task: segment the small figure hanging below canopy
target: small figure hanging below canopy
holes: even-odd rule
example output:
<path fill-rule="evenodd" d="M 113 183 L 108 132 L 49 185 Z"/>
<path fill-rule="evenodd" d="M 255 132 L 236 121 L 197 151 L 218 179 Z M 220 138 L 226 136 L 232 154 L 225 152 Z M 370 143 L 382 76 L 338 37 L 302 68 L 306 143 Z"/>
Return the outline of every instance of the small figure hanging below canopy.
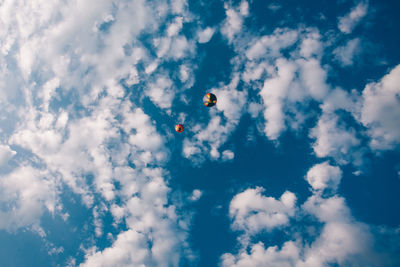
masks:
<path fill-rule="evenodd" d="M 212 93 L 207 93 L 203 98 L 203 102 L 205 106 L 209 107 L 213 107 L 217 102 L 217 97 Z"/>
<path fill-rule="evenodd" d="M 175 131 L 179 133 L 182 133 L 184 129 L 184 126 L 181 124 L 177 124 L 175 127 Z"/>

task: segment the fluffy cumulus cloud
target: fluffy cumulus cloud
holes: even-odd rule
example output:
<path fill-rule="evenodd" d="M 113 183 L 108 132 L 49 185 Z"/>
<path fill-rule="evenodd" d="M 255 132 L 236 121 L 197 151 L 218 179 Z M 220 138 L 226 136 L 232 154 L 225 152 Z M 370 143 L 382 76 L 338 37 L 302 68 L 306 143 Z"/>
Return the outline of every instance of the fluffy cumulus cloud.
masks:
<path fill-rule="evenodd" d="M 197 14 L 192 14 L 187 0 L 121 1 L 102 0 L 91 3 L 83 1 L 5 0 L 0 7 L 0 230 L 13 233 L 30 229 L 41 237 L 50 255 L 62 250 L 46 240 L 48 230 L 43 226 L 61 218 L 66 225 L 72 223 L 65 200 L 66 191 L 73 196 L 71 202 L 88 213 L 84 228 L 87 234 L 64 264 L 72 266 L 175 266 L 195 264 L 196 260 L 189 243 L 191 211 L 182 210 L 186 204 L 208 197 L 208 192 L 200 187 L 185 194 L 179 201 L 171 188 L 169 166 L 171 154 L 176 153 L 198 166 L 209 160 L 230 164 L 238 159 L 235 144 L 228 143 L 247 113 L 254 123 L 248 133 L 257 132 L 275 143 L 286 130 L 298 133 L 313 122 L 305 134 L 316 157 L 325 159 L 299 178 L 308 181 L 311 196 L 302 204 L 294 193 L 283 190 L 278 197 L 268 196 L 269 190 L 254 186 L 234 196 L 229 205 L 230 228 L 239 235 L 238 250 L 221 256 L 221 266 L 306 266 L 351 265 L 355 257 L 367 257 L 371 242 L 370 228 L 353 218 L 344 198 L 337 194 L 342 175 L 340 166 L 350 163 L 361 166 L 364 149 L 381 150 L 397 148 L 400 141 L 400 66 L 396 67 L 379 81 L 367 84 L 363 92 L 334 86 L 331 67 L 325 58 L 333 59 L 350 69 L 356 61 L 361 38 L 353 37 L 340 47 L 332 48 L 332 36 L 315 28 L 302 25 L 259 32 L 245 27 L 255 21 L 250 13 L 252 2 L 224 3 L 221 20 L 212 25 L 205 24 Z M 208 45 L 201 45 L 222 36 L 218 43 L 231 54 L 225 77 L 220 79 L 219 74 L 207 81 L 208 90 L 218 96 L 217 106 L 196 111 L 190 108 L 196 97 L 195 75 L 203 59 L 196 54 L 197 46 L 206 49 Z M 368 10 L 368 2 L 361 2 L 339 20 L 338 27 L 342 33 L 351 34 Z M 171 151 L 169 143 L 179 140 L 172 135 L 174 121 L 185 122 L 181 151 Z M 282 245 L 266 244 L 257 239 L 261 233 L 268 235 L 282 230 L 288 237 Z M 281 5 L 270 2 L 266 8 L 278 13 Z M 369 138 L 369 149 L 361 146 L 365 137 Z M 293 221 L 299 223 L 301 229 L 289 227 Z M 309 223 L 316 225 L 314 229 L 306 228 Z M 327 46 L 333 52 L 326 57 Z"/>
<path fill-rule="evenodd" d="M 362 94 L 362 107 L 361 107 L 359 119 L 362 124 L 368 128 L 368 133 L 371 138 L 370 147 L 377 150 L 393 149 L 395 147 L 400 143 L 400 66 L 397 66 L 386 75 L 378 82 L 368 84 L 365 88 Z"/>
<path fill-rule="evenodd" d="M 35 169 L 30 166 L 22 166 L 5 176 L 1 177 L 0 182 L 0 201 L 2 208 L 0 211 L 0 229 L 11 231 L 15 231 L 20 228 L 35 225 L 39 225 L 41 215 L 45 212 L 55 213 L 58 205 L 57 194 L 57 180 L 48 172 Z"/>
<path fill-rule="evenodd" d="M 242 251 L 239 255 L 235 256 L 231 254 L 227 254 L 223 255 L 221 263 L 222 266 L 228 266 L 243 267 L 252 266 L 257 267 L 266 266 L 277 267 L 281 266 L 284 267 L 295 266 L 298 260 L 300 251 L 294 242 L 286 242 L 280 250 L 277 246 L 268 247 L 266 250 L 262 242 L 255 244 L 251 247 L 250 253 Z"/>
<path fill-rule="evenodd" d="M 368 9 L 368 2 L 364 1 L 363 1 L 359 3 L 349 12 L 349 13 L 344 16 L 339 18 L 338 27 L 340 31 L 346 34 L 350 34 L 353 30 L 361 20 L 367 13 Z"/>
<path fill-rule="evenodd" d="M 372 245 L 370 231 L 367 226 L 354 220 L 350 214 L 349 208 L 347 207 L 343 198 L 335 196 L 330 198 L 325 199 L 318 196 L 312 196 L 306 202 L 303 207 L 308 213 L 313 215 L 322 222 L 325 223 L 319 237 L 313 243 L 308 251 L 304 260 L 304 266 L 314 265 L 315 266 L 322 266 L 334 262 L 340 265 L 356 263 L 359 264 L 364 260 L 357 259 L 358 256 L 364 257 L 365 262 L 369 262 L 368 255 Z"/>
<path fill-rule="evenodd" d="M 215 31 L 216 30 L 210 27 L 205 28 L 205 29 L 198 32 L 198 42 L 201 43 L 205 43 L 209 42 L 213 35 Z"/>
<path fill-rule="evenodd" d="M 325 82 L 326 78 L 326 71 L 320 65 L 316 59 L 312 58 L 306 60 L 300 59 L 293 61 L 289 61 L 283 58 L 279 58 L 276 62 L 276 73 L 271 73 L 272 77 L 265 80 L 264 85 L 260 93 L 264 103 L 265 133 L 268 138 L 272 140 L 278 139 L 280 135 L 286 128 L 288 123 L 293 128 L 297 128 L 288 115 L 288 111 L 296 107 L 296 103 L 300 103 L 302 100 L 309 99 L 321 100 L 327 95 L 328 87 Z"/>
<path fill-rule="evenodd" d="M 249 5 L 247 1 L 243 0 L 238 7 L 234 7 L 230 6 L 227 4 L 225 4 L 226 14 L 226 19 L 222 28 L 221 29 L 222 34 L 226 36 L 230 42 L 232 42 L 236 34 L 238 34 L 242 29 L 243 20 L 249 15 Z"/>
<path fill-rule="evenodd" d="M 348 163 L 350 160 L 359 165 L 361 160 L 358 156 L 360 142 L 356 135 L 356 131 L 340 121 L 339 116 L 334 113 L 323 113 L 320 117 L 316 126 L 312 130 L 311 128 L 310 136 L 315 139 L 315 143 L 313 145 L 313 150 L 318 157 L 334 157 L 339 163 L 344 164 Z"/>
<path fill-rule="evenodd" d="M 374 256 L 370 254 L 373 243 L 370 229 L 365 225 L 355 220 L 352 216 L 349 209 L 346 205 L 344 198 L 337 195 L 322 196 L 320 191 L 330 187 L 334 189 L 340 180 L 341 172 L 339 168 L 331 166 L 325 162 L 314 166 L 307 172 L 307 180 L 313 189 L 313 193 L 299 208 L 295 204 L 295 195 L 287 192 L 282 195 L 281 199 L 282 203 L 290 203 L 290 210 L 298 209 L 297 216 L 292 219 L 306 222 L 309 216 L 321 224 L 322 228 L 318 231 L 293 230 L 284 232 L 289 240 L 285 242 L 280 246 L 265 246 L 264 242 L 257 241 L 242 243 L 237 254 L 226 253 L 221 256 L 221 266 L 329 266 L 335 264 L 350 266 L 354 264 L 369 263 L 373 262 Z M 240 210 L 249 215 L 245 222 L 261 227 L 242 227 L 241 229 L 250 234 L 257 234 L 264 229 L 268 229 L 268 225 L 255 223 L 262 212 L 272 212 L 276 217 L 283 214 L 271 207 L 271 202 L 278 204 L 277 200 L 260 196 L 261 188 L 257 189 L 249 189 L 235 196 L 231 202 L 231 206 L 238 206 Z M 247 200 L 253 200 L 250 205 L 246 205 L 247 201 L 237 202 L 246 195 L 252 195 L 253 198 L 248 197 Z M 309 232 L 313 237 L 310 242 L 303 234 Z M 232 229 L 239 230 L 235 219 L 232 224 Z M 256 207 L 263 198 L 265 202 L 270 202 Z M 264 224 L 269 219 L 263 219 Z M 249 226 L 243 223 L 239 225 Z"/>
<path fill-rule="evenodd" d="M 244 46 L 244 38 L 250 38 L 245 34 L 237 36 L 234 43 L 234 48 L 239 55 L 234 62 L 237 69 L 245 68 L 240 77 L 248 89 L 258 92 L 263 104 L 263 115 L 265 126 L 264 131 L 269 140 L 277 140 L 284 131 L 288 129 L 299 130 L 309 115 L 306 111 L 310 101 L 324 102 L 330 91 L 330 86 L 327 82 L 328 72 L 321 63 L 321 59 L 324 46 L 321 35 L 316 28 L 304 28 L 294 29 L 278 28 L 272 34 L 263 36 L 252 36 L 252 42 L 245 42 L 249 44 Z M 258 117 L 258 113 L 254 109 L 256 104 L 249 104 L 249 111 L 253 117 Z M 293 51 L 287 56 L 283 56 L 286 51 Z"/>
<path fill-rule="evenodd" d="M 153 103 L 157 105 L 161 108 L 168 109 L 171 107 L 173 98 L 174 98 L 174 92 L 171 87 L 172 87 L 172 81 L 165 77 L 159 77 L 154 84 L 150 84 L 149 88 L 150 89 L 146 90 L 146 94 L 149 96 Z"/>
<path fill-rule="evenodd" d="M 292 193 L 287 191 L 278 200 L 272 197 L 266 197 L 262 195 L 263 189 L 259 187 L 254 189 L 248 189 L 245 191 L 236 195 L 231 201 L 229 211 L 230 216 L 233 220 L 232 228 L 238 230 L 243 230 L 248 233 L 251 234 L 257 233 L 263 230 L 269 231 L 277 227 L 283 226 L 288 224 L 291 217 L 294 215 L 295 211 L 296 196 Z"/>
<path fill-rule="evenodd" d="M 167 194 L 169 190 L 162 177 L 162 170 L 158 169 L 145 169 L 143 174 L 137 173 L 132 169 L 127 168 L 118 171 L 123 178 L 122 182 L 128 182 L 130 179 L 130 185 L 124 184 L 124 186 L 130 186 L 126 192 L 129 195 L 123 196 L 127 199 L 124 205 L 117 205 L 113 206 L 113 215 L 117 218 L 124 218 L 129 230 L 119 233 L 111 247 L 87 255 L 86 259 L 82 266 L 165 266 L 179 266 L 181 258 L 181 253 L 188 249 L 186 242 L 186 234 L 178 230 L 178 218 L 173 206 L 167 206 Z M 136 192 L 140 197 L 130 195 Z M 150 179 L 148 182 L 141 181 L 141 179 Z M 137 178 L 132 180 L 134 174 Z M 181 225 L 185 225 L 182 220 Z"/>
<path fill-rule="evenodd" d="M 341 179 L 342 173 L 339 167 L 332 166 L 327 162 L 323 162 L 325 163 L 318 164 L 314 166 L 307 172 L 306 179 L 310 186 L 315 190 L 321 190 L 330 189 L 335 192 L 337 189 Z"/>
<path fill-rule="evenodd" d="M 278 138 L 280 134 L 285 128 L 285 123 L 283 105 L 283 98 L 286 96 L 292 81 L 295 75 L 296 66 L 284 59 L 280 59 L 276 62 L 278 70 L 275 77 L 265 81 L 261 94 L 265 106 L 264 117 L 266 121 L 265 126 L 265 132 L 268 137 L 273 140 Z"/>
<path fill-rule="evenodd" d="M 80 266 L 116 266 L 114 265 L 123 266 L 146 266 L 152 263 L 149 258 L 149 253 L 147 241 L 143 234 L 141 234 L 132 230 L 128 230 L 118 236 L 112 247 L 108 248 L 103 251 L 90 256 L 85 263 Z"/>
<path fill-rule="evenodd" d="M 3 167 L 12 160 L 13 166 L 6 167 L 0 176 L 1 206 L 0 228 L 10 231 L 35 227 L 40 230 L 42 215 L 48 213 L 68 221 L 62 202 L 62 188 L 72 191 L 92 216 L 93 239 L 111 235 L 106 229 L 104 217 L 111 215 L 114 220 L 112 226 L 116 233 L 110 247 L 100 249 L 91 241 L 81 246 L 86 254 L 83 266 L 178 266 L 183 258 L 191 253 L 186 241 L 187 222 L 169 199 L 170 190 L 166 181 L 169 175 L 165 167 L 169 152 L 165 145 L 166 137 L 158 131 L 155 123 L 141 106 L 146 97 L 157 107 L 168 112 L 174 99 L 176 78 L 180 78 L 181 88 L 189 88 L 194 80 L 189 77 L 196 40 L 189 40 L 182 32 L 185 23 L 191 20 L 186 1 L 100 1 L 89 5 L 81 1 L 31 2 L 10 0 L 1 5 L 1 60 L 2 77 L 0 101 L 5 108 L 1 110 L 1 120 L 11 115 L 16 119 L 1 131 L 0 163 Z M 184 61 L 174 69 L 164 70 L 162 63 Z M 152 34 L 152 40 L 139 40 L 140 34 Z M 213 35 L 208 29 L 202 36 L 202 42 Z M 68 261 L 79 264 L 75 258 Z"/>
<path fill-rule="evenodd" d="M 193 190 L 193 191 L 190 197 L 188 198 L 192 201 L 198 201 L 201 197 L 203 193 L 201 190 L 197 189 Z"/>

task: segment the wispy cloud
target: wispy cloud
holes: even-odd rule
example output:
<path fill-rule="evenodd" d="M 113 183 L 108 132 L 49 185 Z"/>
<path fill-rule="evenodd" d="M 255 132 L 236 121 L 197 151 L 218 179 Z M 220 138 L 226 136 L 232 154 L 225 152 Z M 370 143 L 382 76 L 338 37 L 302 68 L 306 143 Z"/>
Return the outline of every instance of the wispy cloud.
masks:
<path fill-rule="evenodd" d="M 361 47 L 360 46 L 360 38 L 356 38 L 349 41 L 343 46 L 336 48 L 333 52 L 336 58 L 342 66 L 347 67 L 345 66 L 350 66 L 354 64 L 354 60 L 355 58 L 360 52 Z"/>
<path fill-rule="evenodd" d="M 351 11 L 351 12 L 344 16 L 339 18 L 338 27 L 340 31 L 346 34 L 350 34 L 353 30 L 361 20 L 367 13 L 368 9 L 368 2 L 359 2 Z"/>

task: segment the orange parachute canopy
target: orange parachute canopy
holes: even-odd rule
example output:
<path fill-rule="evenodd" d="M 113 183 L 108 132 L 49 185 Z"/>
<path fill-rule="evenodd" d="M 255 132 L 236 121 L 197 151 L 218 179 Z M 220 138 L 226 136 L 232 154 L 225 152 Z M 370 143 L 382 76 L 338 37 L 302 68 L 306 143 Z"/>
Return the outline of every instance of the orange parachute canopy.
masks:
<path fill-rule="evenodd" d="M 185 127 L 181 124 L 177 124 L 175 127 L 175 131 L 179 133 L 183 132 L 184 128 Z"/>
<path fill-rule="evenodd" d="M 207 93 L 203 98 L 203 102 L 205 106 L 210 107 L 214 106 L 217 102 L 217 98 L 214 94 L 210 93 Z"/>

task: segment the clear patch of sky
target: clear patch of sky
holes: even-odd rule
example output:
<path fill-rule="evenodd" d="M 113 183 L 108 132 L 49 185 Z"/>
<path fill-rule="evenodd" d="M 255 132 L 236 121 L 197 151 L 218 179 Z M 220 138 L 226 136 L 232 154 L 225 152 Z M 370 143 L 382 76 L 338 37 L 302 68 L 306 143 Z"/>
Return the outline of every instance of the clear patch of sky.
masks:
<path fill-rule="evenodd" d="M 400 162 L 400 151 L 392 151 L 390 152 L 385 152 L 380 155 L 369 154 L 367 164 L 361 175 L 354 175 L 354 169 L 349 166 L 343 169 L 343 178 L 341 183 L 339 192 L 344 195 L 350 208 L 356 218 L 366 223 L 378 225 L 386 225 L 392 227 L 398 227 L 400 224 L 400 202 L 398 201 L 400 189 L 400 180 L 397 167 Z"/>
<path fill-rule="evenodd" d="M 48 267 L 57 265 L 56 259 L 49 256 L 45 248 L 44 248 L 42 239 L 39 235 L 35 233 L 25 229 L 21 229 L 14 233 L 10 233 L 3 230 L 0 231 L 0 266 L 39 266 Z"/>

